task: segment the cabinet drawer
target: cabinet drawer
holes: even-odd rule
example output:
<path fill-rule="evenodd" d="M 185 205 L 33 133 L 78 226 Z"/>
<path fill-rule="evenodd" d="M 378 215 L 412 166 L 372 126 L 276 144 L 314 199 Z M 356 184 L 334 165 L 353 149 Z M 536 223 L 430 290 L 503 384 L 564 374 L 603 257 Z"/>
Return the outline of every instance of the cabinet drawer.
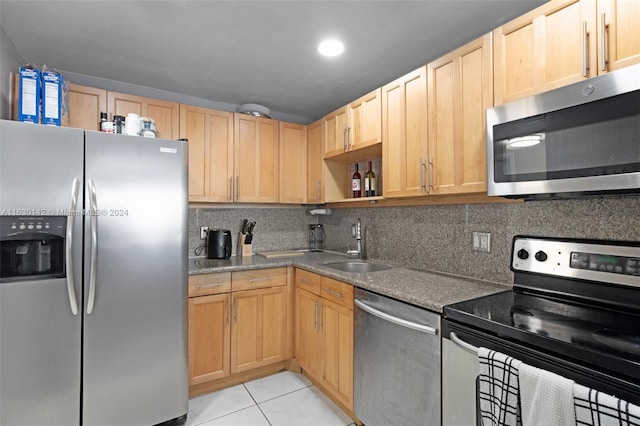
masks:
<path fill-rule="evenodd" d="M 353 286 L 349 284 L 326 277 L 321 277 L 321 296 L 326 299 L 332 301 L 349 309 L 353 309 Z"/>
<path fill-rule="evenodd" d="M 231 291 L 231 272 L 225 273 L 195 275 L 189 276 L 188 280 L 189 288 L 188 293 L 189 297 L 200 296 L 224 293 L 227 293 Z"/>
<path fill-rule="evenodd" d="M 304 289 L 316 295 L 320 295 L 321 281 L 321 276 L 314 273 L 310 272 L 300 269 L 296 269 L 295 276 L 295 283 L 298 288 Z"/>
<path fill-rule="evenodd" d="M 232 272 L 232 291 L 237 291 L 283 286 L 287 284 L 287 276 L 286 269 L 284 266 L 283 268 L 279 268 L 256 270 L 236 272 Z"/>

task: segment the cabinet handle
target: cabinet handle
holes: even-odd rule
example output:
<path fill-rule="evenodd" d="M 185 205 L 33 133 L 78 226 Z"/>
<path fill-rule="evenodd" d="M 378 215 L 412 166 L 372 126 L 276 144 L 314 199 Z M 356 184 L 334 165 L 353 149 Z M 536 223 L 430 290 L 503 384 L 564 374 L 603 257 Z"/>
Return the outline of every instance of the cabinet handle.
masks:
<path fill-rule="evenodd" d="M 230 320 L 230 297 L 227 297 L 226 304 L 226 324 L 229 324 Z"/>
<path fill-rule="evenodd" d="M 240 197 L 240 191 L 239 180 L 239 176 L 237 176 L 236 179 L 236 201 L 239 201 Z"/>
<path fill-rule="evenodd" d="M 422 158 L 419 158 L 419 192 L 423 192 L 424 185 L 423 182 L 423 170 L 422 172 L 423 165 Z"/>
<path fill-rule="evenodd" d="M 322 304 L 319 300 L 318 303 L 318 330 L 320 330 L 321 329 L 323 325 L 322 308 Z"/>
<path fill-rule="evenodd" d="M 231 203 L 233 200 L 233 177 L 229 177 L 229 186 L 228 195 L 228 199 Z"/>
<path fill-rule="evenodd" d="M 433 188 L 431 180 L 431 176 L 433 164 L 430 160 L 428 157 L 425 165 L 427 174 L 427 193 L 430 193 L 431 189 Z"/>
<path fill-rule="evenodd" d="M 346 123 L 343 127 L 343 151 L 347 151 L 347 136 L 347 127 Z"/>
<path fill-rule="evenodd" d="M 318 301 L 314 301 L 314 329 L 318 329 Z"/>
<path fill-rule="evenodd" d="M 321 183 L 319 180 L 317 183 L 317 200 L 320 204 L 321 200 Z"/>
<path fill-rule="evenodd" d="M 351 149 L 350 134 L 351 128 L 349 125 L 347 128 L 347 150 L 349 150 Z"/>
<path fill-rule="evenodd" d="M 266 277 L 262 278 L 256 278 L 249 280 L 250 283 L 266 281 L 270 281 L 274 278 L 272 277 Z"/>
<path fill-rule="evenodd" d="M 329 293 L 337 297 L 343 297 L 343 294 L 340 292 L 335 291 L 329 288 L 326 288 L 325 286 L 324 290 Z"/>
<path fill-rule="evenodd" d="M 601 52 L 602 56 L 601 67 L 602 72 L 607 70 L 607 47 L 606 26 L 607 28 L 606 21 L 606 17 L 604 13 L 601 16 Z"/>
<path fill-rule="evenodd" d="M 226 282 L 217 282 L 215 283 L 206 284 L 198 285 L 196 287 L 197 289 L 210 287 L 219 286 L 226 284 Z"/>
<path fill-rule="evenodd" d="M 234 296 L 233 318 L 234 323 L 237 323 L 237 312 L 238 308 L 237 303 L 237 297 L 235 297 Z"/>
<path fill-rule="evenodd" d="M 299 282 L 300 281 L 303 283 L 311 285 L 314 283 L 312 281 L 304 278 L 299 278 Z"/>
<path fill-rule="evenodd" d="M 583 23 L 583 76 L 586 77 L 588 76 L 589 67 L 588 66 L 588 38 L 587 23 L 585 20 Z"/>

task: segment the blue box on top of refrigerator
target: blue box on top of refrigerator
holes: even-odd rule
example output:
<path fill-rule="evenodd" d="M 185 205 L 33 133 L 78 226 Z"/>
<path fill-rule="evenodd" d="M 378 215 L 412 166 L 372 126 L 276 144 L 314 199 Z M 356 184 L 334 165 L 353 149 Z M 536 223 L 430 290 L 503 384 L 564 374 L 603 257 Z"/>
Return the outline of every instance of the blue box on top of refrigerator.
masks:
<path fill-rule="evenodd" d="M 144 425 L 185 423 L 188 406 L 187 309 L 187 151 L 186 142 L 151 139 L 0 120 L 0 378 L 0 425 Z"/>

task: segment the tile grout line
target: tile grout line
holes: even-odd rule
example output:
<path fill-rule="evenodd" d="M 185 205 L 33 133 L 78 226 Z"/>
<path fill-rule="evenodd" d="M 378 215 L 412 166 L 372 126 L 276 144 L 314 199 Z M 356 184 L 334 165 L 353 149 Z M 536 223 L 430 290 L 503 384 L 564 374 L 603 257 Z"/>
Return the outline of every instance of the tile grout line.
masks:
<path fill-rule="evenodd" d="M 246 385 L 246 381 L 245 383 L 242 383 L 242 384 L 254 402 L 256 407 L 257 407 L 267 422 L 270 426 L 274 426 L 272 424 L 252 394 L 249 390 Z"/>
<path fill-rule="evenodd" d="M 257 405 L 274 400 L 275 399 L 288 395 L 301 390 L 309 388 L 314 386 L 312 383 L 311 385 L 307 385 L 297 389 L 290 391 L 274 397 L 265 400 L 258 403 L 256 402 Z"/>

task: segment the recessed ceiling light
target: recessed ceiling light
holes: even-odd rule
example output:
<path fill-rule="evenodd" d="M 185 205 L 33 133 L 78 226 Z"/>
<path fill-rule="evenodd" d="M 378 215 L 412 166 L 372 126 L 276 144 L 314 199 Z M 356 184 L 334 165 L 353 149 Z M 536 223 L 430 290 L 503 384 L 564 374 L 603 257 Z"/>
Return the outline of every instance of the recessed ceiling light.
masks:
<path fill-rule="evenodd" d="M 318 46 L 318 52 L 325 56 L 332 57 L 337 56 L 343 53 L 344 49 L 344 44 L 340 41 L 336 39 L 326 39 L 321 42 Z"/>

